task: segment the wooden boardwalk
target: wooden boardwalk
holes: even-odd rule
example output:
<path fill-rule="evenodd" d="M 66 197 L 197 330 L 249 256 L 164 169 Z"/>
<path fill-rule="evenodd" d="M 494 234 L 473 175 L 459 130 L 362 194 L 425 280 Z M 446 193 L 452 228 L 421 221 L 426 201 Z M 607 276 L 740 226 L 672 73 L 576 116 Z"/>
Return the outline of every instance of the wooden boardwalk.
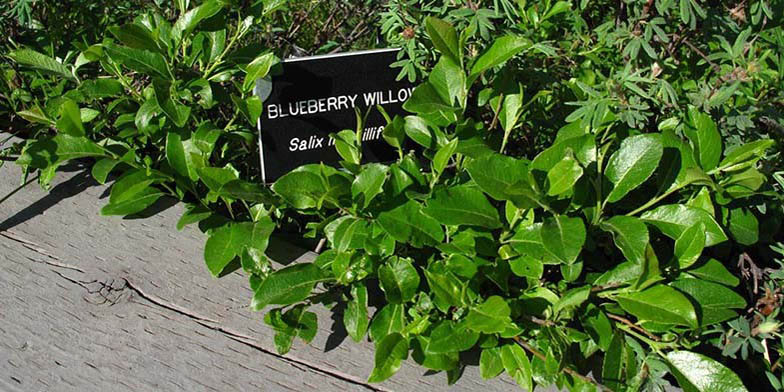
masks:
<path fill-rule="evenodd" d="M 245 276 L 237 272 L 219 280 L 211 277 L 202 260 L 204 237 L 194 226 L 178 232 L 174 226 L 182 211 L 182 206 L 163 203 L 160 211 L 147 219 L 133 220 L 99 216 L 99 210 L 108 200 L 107 188 L 94 182 L 84 168 L 72 165 L 57 176 L 50 193 L 33 184 L 0 205 L 0 390 L 21 391 L 315 391 L 518 391 L 518 387 L 506 376 L 487 381 L 480 379 L 477 366 L 469 366 L 461 380 L 449 388 L 444 373 L 432 374 L 409 360 L 395 377 L 379 385 L 365 382 L 373 367 L 372 343 L 358 344 L 347 338 L 340 319 L 332 319 L 329 310 L 317 309 L 320 333 L 309 346 L 297 341 L 288 355 L 277 355 L 272 340 L 273 332 L 262 322 L 263 314 L 247 309 L 252 295 Z M 20 169 L 9 162 L 0 169 L 0 198 L 19 185 Z M 311 259 L 312 255 L 279 242 L 273 245 L 275 259 Z"/>

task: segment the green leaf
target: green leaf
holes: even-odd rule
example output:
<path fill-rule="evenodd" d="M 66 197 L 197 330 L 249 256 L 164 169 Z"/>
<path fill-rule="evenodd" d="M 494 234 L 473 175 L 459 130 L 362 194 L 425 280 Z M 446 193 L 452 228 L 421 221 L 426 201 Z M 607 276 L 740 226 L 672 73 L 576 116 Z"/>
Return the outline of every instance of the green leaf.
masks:
<path fill-rule="evenodd" d="M 131 48 L 147 50 L 153 52 L 163 52 L 153 36 L 148 30 L 143 27 L 132 23 L 131 23 L 120 26 L 113 26 L 108 28 L 109 32 L 121 43 L 126 46 Z"/>
<path fill-rule="evenodd" d="M 13 60 L 22 65 L 34 68 L 38 70 L 43 71 L 61 76 L 69 80 L 76 80 L 70 69 L 65 65 L 50 57 L 30 49 L 18 49 L 8 54 Z"/>
<path fill-rule="evenodd" d="M 120 46 L 110 43 L 105 43 L 103 46 L 108 56 L 114 61 L 125 66 L 134 71 L 156 78 L 161 78 L 165 80 L 173 80 L 172 76 L 165 59 L 160 53 L 151 52 L 151 51 Z"/>
<path fill-rule="evenodd" d="M 248 96 L 247 98 L 243 99 L 236 95 L 232 94 L 231 99 L 234 104 L 250 125 L 255 127 L 263 111 L 263 105 L 259 97 L 254 95 Z"/>
<path fill-rule="evenodd" d="M 413 265 L 411 259 L 395 257 L 390 257 L 378 270 L 378 277 L 383 291 L 388 302 L 397 304 L 407 302 L 414 298 L 419 286 L 420 280 L 419 274 Z"/>
<path fill-rule="evenodd" d="M 674 252 L 679 264 L 680 268 L 684 269 L 690 266 L 696 262 L 702 253 L 705 246 L 705 225 L 701 223 L 697 223 L 684 231 L 678 238 L 675 243 Z"/>
<path fill-rule="evenodd" d="M 405 309 L 403 305 L 399 304 L 387 304 L 375 314 L 370 326 L 369 333 L 372 341 L 376 342 L 378 344 L 385 337 L 391 334 L 402 331 L 405 325 Z"/>
<path fill-rule="evenodd" d="M 272 190 L 280 196 L 295 209 L 320 208 L 325 200 L 329 201 L 334 200 L 350 191 L 350 184 L 347 176 L 343 175 L 333 168 L 316 164 L 302 166 L 290 172 L 279 179 L 271 186 Z"/>
<path fill-rule="evenodd" d="M 733 371 L 716 361 L 704 355 L 686 351 L 671 351 L 666 356 L 667 362 L 671 370 L 678 381 L 679 385 L 686 392 L 747 392 L 746 388 L 740 379 Z"/>
<path fill-rule="evenodd" d="M 553 196 L 560 195 L 569 191 L 583 175 L 583 169 L 575 159 L 571 156 L 567 155 L 548 172 L 547 177 L 549 185 L 548 191 L 548 195 Z"/>
<path fill-rule="evenodd" d="M 440 176 L 443 171 L 446 167 L 450 159 L 454 154 L 456 150 L 459 140 L 456 138 L 449 142 L 439 148 L 433 158 L 432 163 L 433 171 L 436 175 Z"/>
<path fill-rule="evenodd" d="M 507 189 L 525 179 L 528 173 L 528 168 L 525 161 L 506 156 L 499 154 L 490 154 L 479 159 L 471 161 L 467 166 L 467 170 L 471 177 L 481 189 L 493 198 L 497 200 L 509 200 Z"/>
<path fill-rule="evenodd" d="M 300 337 L 304 342 L 308 343 L 312 341 L 317 332 L 317 315 L 312 312 L 307 312 L 307 305 L 297 305 L 284 313 L 279 309 L 275 309 L 267 313 L 264 318 L 264 322 L 272 327 L 276 332 L 274 340 L 278 353 L 282 355 L 288 353 L 295 337 Z"/>
<path fill-rule="evenodd" d="M 356 342 L 360 342 L 364 337 L 367 331 L 369 324 L 368 312 L 367 308 L 368 302 L 368 295 L 366 286 L 362 282 L 351 286 L 351 299 L 348 303 L 343 318 L 344 325 L 350 337 Z"/>
<path fill-rule="evenodd" d="M 702 168 L 706 171 L 714 169 L 717 165 L 721 157 L 722 147 L 722 140 L 715 123 L 709 115 L 701 112 L 692 106 L 689 110 L 688 120 L 684 132 L 689 139 L 693 143 L 697 160 Z"/>
<path fill-rule="evenodd" d="M 443 321 L 437 326 L 431 332 L 429 345 L 427 347 L 427 353 L 438 354 L 466 351 L 470 349 L 476 344 L 480 337 L 479 333 L 469 329 L 466 322 L 457 323 L 452 321 Z"/>
<path fill-rule="evenodd" d="M 677 239 L 689 228 L 696 223 L 701 223 L 705 225 L 706 247 L 712 246 L 718 244 L 727 240 L 725 233 L 711 215 L 703 209 L 688 206 L 681 204 L 674 204 L 672 205 L 664 205 L 650 211 L 645 212 L 641 217 L 645 222 L 654 225 L 664 234 L 673 239 Z"/>
<path fill-rule="evenodd" d="M 658 166 L 663 154 L 663 147 L 660 136 L 656 134 L 644 134 L 627 138 L 623 140 L 619 149 L 610 158 L 605 174 L 610 181 L 614 185 L 607 197 L 607 202 L 613 203 L 619 201 L 628 193 L 642 184 L 651 176 Z"/>
<path fill-rule="evenodd" d="M 248 91 L 256 85 L 256 81 L 267 76 L 271 68 L 280 61 L 273 53 L 267 53 L 254 59 L 246 68 L 246 76 L 243 83 L 243 90 Z"/>
<path fill-rule="evenodd" d="M 621 390 L 621 386 L 623 385 L 623 366 L 625 342 L 622 333 L 615 333 L 607 351 L 604 356 L 602 368 L 602 384 L 609 388 L 611 391 Z"/>
<path fill-rule="evenodd" d="M 776 143 L 772 140 L 768 139 L 758 140 L 748 143 L 743 144 L 734 149 L 723 159 L 719 165 L 724 171 L 734 171 L 745 167 L 763 157 L 766 150 L 772 147 Z"/>
<path fill-rule="evenodd" d="M 268 216 L 255 222 L 232 223 L 221 227 L 213 231 L 205 244 L 204 255 L 205 261 L 210 272 L 216 277 L 223 275 L 227 266 L 237 257 L 241 255 L 243 249 L 250 248 L 262 252 L 266 250 L 270 236 L 276 226 Z M 266 302 L 260 307 L 255 308 L 259 310 L 271 302 Z M 257 298 L 260 293 L 256 291 Z M 257 302 L 255 297 L 253 302 Z"/>
<path fill-rule="evenodd" d="M 43 169 L 51 167 L 56 167 L 63 162 L 74 159 L 89 157 L 104 157 L 106 154 L 102 148 L 95 143 L 85 137 L 76 137 L 63 134 L 59 134 L 54 137 L 39 139 L 30 144 L 24 151 L 17 161 L 17 164 L 24 165 L 28 165 L 34 168 Z"/>
<path fill-rule="evenodd" d="M 171 84 L 162 80 L 155 80 L 153 83 L 156 101 L 158 105 L 163 112 L 177 127 L 182 127 L 186 124 L 191 112 L 191 108 L 174 101 L 171 96 Z"/>
<path fill-rule="evenodd" d="M 208 218 L 212 216 L 213 212 L 207 208 L 199 204 L 195 204 L 189 206 L 178 221 L 176 227 L 178 231 L 182 230 L 188 225 L 199 222 Z"/>
<path fill-rule="evenodd" d="M 481 191 L 474 187 L 466 185 L 440 188 L 428 202 L 422 212 L 445 225 L 459 225 L 478 226 L 493 229 L 502 226 L 497 209 L 493 207 Z"/>
<path fill-rule="evenodd" d="M 444 231 L 439 221 L 423 214 L 421 206 L 415 200 L 409 200 L 404 204 L 390 210 L 382 212 L 378 216 L 378 222 L 381 226 L 387 232 L 400 243 L 409 243 L 415 247 L 421 247 L 424 245 L 433 245 L 442 242 L 444 238 Z"/>
<path fill-rule="evenodd" d="M 215 15 L 224 8 L 224 2 L 221 0 L 208 0 L 187 12 L 178 19 L 172 28 L 171 34 L 176 44 L 175 46 L 178 47 L 181 40 L 189 35 L 202 21 Z"/>
<path fill-rule="evenodd" d="M 513 378 L 520 387 L 527 391 L 533 391 L 533 373 L 530 361 L 524 350 L 516 344 L 508 344 L 501 347 L 501 352 L 502 362 L 507 374 Z"/>
<path fill-rule="evenodd" d="M 375 197 L 383 191 L 383 186 L 386 181 L 389 167 L 378 163 L 373 163 L 363 166 L 362 170 L 356 177 L 353 182 L 351 187 L 352 197 L 358 204 L 362 208 L 366 208 Z M 362 196 L 361 200 L 358 196 Z"/>
<path fill-rule="evenodd" d="M 601 223 L 600 227 L 604 230 L 612 233 L 615 245 L 619 248 L 626 259 L 637 264 L 642 264 L 645 257 L 645 250 L 649 242 L 649 235 L 647 227 L 641 220 L 635 217 L 617 215 Z"/>
<path fill-rule="evenodd" d="M 121 161 L 110 158 L 104 158 L 97 161 L 93 166 L 91 170 L 91 174 L 96 181 L 101 184 L 105 184 L 107 178 L 110 173 Z"/>
<path fill-rule="evenodd" d="M 457 64 L 462 64 L 462 57 L 458 37 L 456 32 L 453 26 L 447 22 L 434 17 L 427 17 L 425 20 L 425 29 L 434 46 L 442 55 L 447 56 Z"/>
<path fill-rule="evenodd" d="M 437 149 L 438 141 L 435 134 L 422 117 L 416 116 L 406 116 L 404 119 L 404 127 L 406 135 L 418 144 L 429 149 L 433 150 Z"/>
<path fill-rule="evenodd" d="M 540 279 L 544 272 L 544 265 L 541 258 L 534 257 L 528 254 L 524 254 L 521 256 L 509 260 L 509 264 L 512 271 L 515 275 L 522 277 L 527 277 L 535 279 Z"/>
<path fill-rule="evenodd" d="M 17 115 L 32 123 L 36 123 L 48 125 L 53 125 L 56 123 L 48 117 L 38 106 L 34 106 L 28 110 L 17 111 Z"/>
<path fill-rule="evenodd" d="M 586 307 L 585 312 L 581 318 L 581 321 L 586 331 L 597 345 L 603 350 L 606 351 L 610 348 L 614 335 L 612 326 L 610 320 L 602 310 L 595 305 L 589 303 Z"/>
<path fill-rule="evenodd" d="M 115 202 L 111 202 L 101 209 L 101 215 L 108 216 L 124 216 L 134 214 L 142 211 L 154 204 L 159 198 L 165 195 L 162 191 L 152 187 L 146 187 L 121 201 Z"/>
<path fill-rule="evenodd" d="M 225 182 L 216 192 L 221 196 L 237 200 L 241 200 L 258 203 L 262 203 L 268 206 L 280 204 L 279 202 L 268 188 L 262 185 L 238 179 Z"/>
<path fill-rule="evenodd" d="M 502 297 L 498 296 L 491 296 L 483 303 L 470 309 L 469 313 L 466 318 L 467 327 L 475 331 L 489 334 L 502 332 L 510 326 L 511 322 L 510 316 L 512 311 Z"/>
<path fill-rule="evenodd" d="M 442 271 L 437 271 L 432 267 L 424 271 L 428 286 L 435 296 L 437 306 L 439 303 L 446 304 L 446 307 L 453 306 L 458 306 L 462 304 L 461 300 L 462 296 L 461 292 L 462 288 L 461 282 L 453 274 Z"/>
<path fill-rule="evenodd" d="M 570 264 L 575 262 L 581 251 L 586 239 L 586 230 L 582 219 L 578 218 L 572 218 L 560 215 L 546 219 L 541 230 L 541 238 L 544 248 L 558 259 L 561 263 Z"/>
<path fill-rule="evenodd" d="M 759 223 L 757 218 L 752 211 L 746 208 L 734 208 L 729 211 L 729 230 L 735 240 L 740 244 L 749 246 L 755 244 L 759 239 Z"/>
<path fill-rule="evenodd" d="M 266 278 L 257 289 L 251 303 L 251 308 L 255 310 L 261 310 L 268 305 L 273 304 L 284 305 L 288 305 L 305 300 L 311 293 L 316 283 L 328 280 L 317 266 L 311 263 L 304 263 L 302 264 L 297 264 L 275 271 Z"/>
<path fill-rule="evenodd" d="M 682 294 L 671 287 L 659 284 L 642 291 L 633 293 L 623 294 L 616 297 L 619 305 L 627 312 L 633 315 L 642 321 L 651 321 L 656 323 L 682 325 L 696 328 L 698 324 L 696 312 L 690 301 Z"/>
<path fill-rule="evenodd" d="M 189 169 L 189 164 L 182 141 L 181 137 L 178 133 L 170 132 L 167 135 L 165 150 L 167 160 L 172 168 L 179 174 L 184 177 L 190 177 L 190 173 L 194 170 Z"/>
<path fill-rule="evenodd" d="M 500 347 L 495 347 L 491 348 L 487 348 L 482 350 L 479 363 L 480 370 L 480 374 L 483 379 L 491 379 L 499 375 L 504 370 L 504 366 L 501 352 L 502 348 Z"/>
<path fill-rule="evenodd" d="M 462 106 L 466 98 L 466 76 L 459 63 L 456 62 L 447 56 L 442 56 L 437 63 L 428 76 L 428 80 L 438 93 L 443 101 L 451 105 L 457 104 Z"/>
<path fill-rule="evenodd" d="M 700 326 L 707 326 L 737 317 L 739 314 L 731 309 L 741 309 L 745 308 L 747 304 L 743 297 L 738 294 L 734 291 L 720 284 L 700 279 L 687 278 L 677 280 L 671 283 L 671 286 L 691 297 L 696 305 Z"/>
<path fill-rule="evenodd" d="M 515 35 L 507 35 L 494 40 L 492 45 L 483 53 L 476 60 L 471 68 L 470 77 L 473 77 L 489 69 L 499 65 L 510 59 L 523 50 L 529 48 L 533 43 L 526 38 Z"/>
<path fill-rule="evenodd" d="M 723 284 L 731 287 L 735 287 L 741 282 L 738 278 L 726 269 L 726 267 L 718 260 L 711 258 L 706 261 L 705 263 L 698 266 L 687 271 L 690 275 L 704 280 Z"/>
<path fill-rule="evenodd" d="M 590 284 L 586 286 L 570 289 L 553 305 L 553 313 L 556 314 L 562 310 L 577 307 L 587 300 L 590 294 L 591 288 Z"/>
<path fill-rule="evenodd" d="M 408 358 L 409 345 L 408 340 L 399 333 L 393 333 L 388 335 L 376 346 L 375 355 L 375 366 L 368 380 L 371 384 L 383 381 L 389 378 L 397 372 L 400 368 L 402 361 Z"/>
<path fill-rule="evenodd" d="M 79 106 L 73 101 L 69 99 L 63 101 L 60 107 L 59 118 L 56 124 L 58 131 L 67 135 L 77 137 L 82 137 L 86 134 L 84 126 L 82 122 Z"/>

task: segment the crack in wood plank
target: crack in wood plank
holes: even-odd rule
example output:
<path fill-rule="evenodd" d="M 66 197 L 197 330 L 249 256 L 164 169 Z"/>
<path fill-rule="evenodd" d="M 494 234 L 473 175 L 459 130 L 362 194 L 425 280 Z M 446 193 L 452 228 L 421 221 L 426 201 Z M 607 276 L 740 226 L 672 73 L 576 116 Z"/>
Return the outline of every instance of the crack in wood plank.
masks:
<path fill-rule="evenodd" d="M 110 294 L 115 293 L 121 294 L 126 289 L 142 299 L 148 304 L 164 309 L 186 317 L 203 327 L 217 332 L 229 339 L 238 342 L 264 354 L 274 357 L 302 370 L 308 370 L 362 387 L 374 392 L 390 392 L 392 390 L 372 385 L 357 377 L 336 370 L 326 369 L 308 361 L 279 354 L 260 345 L 252 337 L 221 326 L 219 321 L 208 318 L 172 302 L 148 293 L 133 283 L 127 278 L 112 279 L 110 283 L 97 280 L 82 280 L 71 277 L 53 268 L 51 271 L 66 281 L 80 286 L 90 294 L 96 294 L 103 298 L 104 302 L 95 302 L 85 299 L 89 303 L 99 305 L 108 303 L 110 307 L 117 303 L 121 297 L 110 297 Z M 72 270 L 84 274 L 82 269 L 65 263 L 58 257 L 44 250 L 40 246 L 9 231 L 0 231 L 0 236 L 19 243 L 29 250 L 47 257 L 53 261 L 43 260 L 39 262 L 56 267 Z M 93 289 L 89 285 L 97 285 L 98 289 Z M 114 286 L 119 281 L 119 287 Z"/>

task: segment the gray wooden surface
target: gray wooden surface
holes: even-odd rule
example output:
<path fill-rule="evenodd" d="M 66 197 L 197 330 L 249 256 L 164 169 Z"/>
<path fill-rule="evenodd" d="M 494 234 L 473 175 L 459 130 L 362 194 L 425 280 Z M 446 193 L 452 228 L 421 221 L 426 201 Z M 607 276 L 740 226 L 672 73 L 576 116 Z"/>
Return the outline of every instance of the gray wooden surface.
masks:
<path fill-rule="evenodd" d="M 177 204 L 146 219 L 132 220 L 99 216 L 100 207 L 107 202 L 106 187 L 96 184 L 82 168 L 72 166 L 58 175 L 49 193 L 33 184 L 0 205 L 0 390 L 23 391 L 251 391 L 517 391 L 516 385 L 506 375 L 486 382 L 479 377 L 477 366 L 469 366 L 461 380 L 452 387 L 447 386 L 445 373 L 431 374 L 409 360 L 395 377 L 381 384 L 365 383 L 373 365 L 372 343 L 353 343 L 326 309 L 317 309 L 320 333 L 309 346 L 297 341 L 289 354 L 280 357 L 274 349 L 271 330 L 262 322 L 263 314 L 247 310 L 251 296 L 246 277 L 237 272 L 218 280 L 210 277 L 202 258 L 204 237 L 194 226 L 178 232 L 174 226 L 183 209 Z M 0 198 L 20 184 L 20 170 L 10 163 L 0 169 Z M 292 254 L 291 249 L 277 244 L 277 258 Z M 298 257 L 308 259 L 313 254 L 304 253 Z"/>

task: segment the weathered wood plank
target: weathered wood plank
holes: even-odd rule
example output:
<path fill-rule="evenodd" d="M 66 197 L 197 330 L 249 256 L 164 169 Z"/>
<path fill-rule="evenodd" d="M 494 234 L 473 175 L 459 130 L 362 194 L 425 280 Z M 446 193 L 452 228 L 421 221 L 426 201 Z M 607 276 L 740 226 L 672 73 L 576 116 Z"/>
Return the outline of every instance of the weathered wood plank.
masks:
<path fill-rule="evenodd" d="M 60 173 L 49 194 L 33 185 L 0 205 L 0 261 L 0 381 L 0 387 L 30 388 L 62 383 L 66 389 L 95 389 L 108 384 L 134 390 L 164 389 L 281 390 L 285 389 L 430 391 L 455 390 L 519 390 L 506 376 L 487 381 L 480 379 L 477 366 L 470 366 L 456 386 L 448 387 L 443 373 L 432 375 L 412 362 L 406 362 L 399 373 L 386 383 L 369 385 L 364 382 L 373 367 L 372 343 L 357 344 L 345 337 L 326 309 L 318 309 L 320 333 L 310 346 L 297 342 L 286 357 L 275 354 L 271 331 L 262 321 L 262 314 L 248 311 L 251 294 L 245 277 L 237 272 L 218 280 L 211 278 L 202 261 L 204 237 L 194 226 L 179 233 L 173 228 L 183 209 L 177 205 L 140 220 L 99 217 L 100 207 L 106 203 L 106 188 L 93 182 L 85 171 L 73 166 L 68 172 Z M 18 185 L 19 169 L 7 164 L 0 171 L 0 196 Z M 292 250 L 276 253 L 278 261 Z M 35 344 L 36 349 L 22 349 L 25 343 Z"/>

